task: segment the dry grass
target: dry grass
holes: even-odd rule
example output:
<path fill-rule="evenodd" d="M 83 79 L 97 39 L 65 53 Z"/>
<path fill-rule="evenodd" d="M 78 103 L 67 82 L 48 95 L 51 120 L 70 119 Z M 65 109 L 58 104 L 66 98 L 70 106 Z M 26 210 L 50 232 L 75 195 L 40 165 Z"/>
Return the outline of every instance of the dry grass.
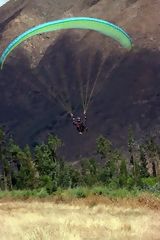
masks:
<path fill-rule="evenodd" d="M 139 200 L 137 200 L 137 208 L 135 204 L 131 204 L 131 200 L 126 202 L 126 208 L 124 202 L 108 202 L 101 198 L 100 204 L 95 206 L 93 204 L 99 200 L 96 199 L 80 200 L 73 203 L 67 204 L 62 203 L 56 204 L 52 202 L 34 202 L 36 201 L 28 202 L 0 202 L 0 239 L 3 240 L 68 240 L 105 240 L 120 240 L 124 239 L 131 240 L 135 239 L 140 240 L 160 240 L 160 210 L 156 208 L 154 209 L 138 206 Z"/>

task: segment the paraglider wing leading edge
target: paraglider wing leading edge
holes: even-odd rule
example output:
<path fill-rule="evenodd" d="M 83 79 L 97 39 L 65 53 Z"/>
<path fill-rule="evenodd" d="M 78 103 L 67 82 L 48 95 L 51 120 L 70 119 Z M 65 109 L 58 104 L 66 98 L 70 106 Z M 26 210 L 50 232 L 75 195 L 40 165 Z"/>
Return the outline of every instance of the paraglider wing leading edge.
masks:
<path fill-rule="evenodd" d="M 11 42 L 6 48 L 2 54 L 0 59 L 1 69 L 3 68 L 3 65 L 8 55 L 21 43 L 27 39 L 38 34 L 39 34 L 52 31 L 70 29 L 80 29 L 93 30 L 110 37 L 119 42 L 124 48 L 131 49 L 132 47 L 132 41 L 128 34 L 121 28 L 107 21 L 101 19 L 82 17 L 76 17 L 72 18 L 67 18 L 65 19 L 48 22 L 41 24 L 30 29 L 20 35 Z"/>

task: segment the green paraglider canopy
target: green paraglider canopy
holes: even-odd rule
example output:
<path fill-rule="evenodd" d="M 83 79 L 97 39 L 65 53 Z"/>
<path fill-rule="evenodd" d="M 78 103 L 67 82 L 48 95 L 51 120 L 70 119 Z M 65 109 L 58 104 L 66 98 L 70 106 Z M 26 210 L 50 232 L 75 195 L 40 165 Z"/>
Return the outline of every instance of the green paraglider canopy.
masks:
<path fill-rule="evenodd" d="M 123 47 L 129 50 L 132 48 L 132 41 L 128 34 L 121 28 L 107 21 L 101 19 L 85 17 L 72 17 L 74 18 L 69 18 L 48 22 L 44 23 L 34 27 L 26 31 L 13 40 L 6 48 L 2 54 L 0 58 L 1 70 L 3 67 L 3 65 L 7 57 L 19 44 L 23 42 L 27 39 L 33 36 L 44 33 L 52 31 L 60 30 L 65 29 L 80 29 L 93 30 L 105 35 L 106 36 L 110 37 L 118 42 Z M 89 94 L 90 95 L 85 97 L 85 101 L 83 98 L 82 101 L 84 110 L 86 112 L 94 90 L 98 79 L 99 78 L 99 74 L 98 73 L 92 86 Z M 59 98 L 65 109 L 65 103 L 64 105 L 63 101 L 63 97 L 62 97 L 60 98 Z M 89 85 L 89 82 L 86 83 L 87 89 Z M 67 108 L 66 109 L 70 113 L 72 111 Z M 82 98 L 83 95 L 82 93 L 81 95 Z M 82 87 L 81 85 L 81 89 L 82 91 Z"/>
<path fill-rule="evenodd" d="M 11 42 L 4 51 L 0 59 L 1 67 L 2 68 L 5 60 L 12 50 L 21 43 L 27 39 L 35 35 L 47 32 L 65 29 L 82 29 L 93 30 L 101 33 L 114 39 L 120 43 L 124 48 L 131 49 L 132 45 L 132 43 L 131 39 L 127 33 L 121 28 L 111 23 L 101 19 L 82 17 L 73 17 L 75 18 L 70 18 L 59 20 L 44 23 L 34 27 L 28 30 L 20 35 Z"/>

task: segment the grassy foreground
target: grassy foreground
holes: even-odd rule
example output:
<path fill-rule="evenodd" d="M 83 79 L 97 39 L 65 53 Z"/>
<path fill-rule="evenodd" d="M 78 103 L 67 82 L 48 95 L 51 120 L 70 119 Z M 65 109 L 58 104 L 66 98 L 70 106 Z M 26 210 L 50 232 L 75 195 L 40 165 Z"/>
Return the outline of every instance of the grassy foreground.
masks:
<path fill-rule="evenodd" d="M 70 189 L 65 191 L 60 190 L 54 195 L 49 196 L 44 189 L 37 191 L 23 191 L 1 192 L 0 195 L 0 239 L 3 240 L 74 240 L 126 240 L 124 239 L 131 240 L 160 240 L 160 197 L 155 195 L 134 190 L 129 192 L 125 189 L 115 190 L 109 190 L 95 187 L 91 189 L 85 188 Z"/>
<path fill-rule="evenodd" d="M 140 205 L 134 206 L 128 204 L 124 205 L 114 203 L 110 204 L 103 203 L 93 206 L 84 203 L 82 198 L 75 203 L 66 204 L 62 203 L 58 204 L 52 202 L 28 201 L 0 202 L 0 232 L 1 240 L 65 240 L 101 240 L 105 239 L 110 240 L 125 240 L 123 239 L 132 240 L 158 240 L 160 235 L 160 210 L 156 209 L 151 209 L 138 206 Z"/>

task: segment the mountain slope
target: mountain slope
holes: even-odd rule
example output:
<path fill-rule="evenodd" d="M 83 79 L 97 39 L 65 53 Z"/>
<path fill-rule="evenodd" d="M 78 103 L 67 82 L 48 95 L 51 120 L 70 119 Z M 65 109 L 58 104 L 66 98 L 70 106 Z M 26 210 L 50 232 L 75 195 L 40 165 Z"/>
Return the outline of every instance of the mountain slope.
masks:
<path fill-rule="evenodd" d="M 113 22 L 124 28 L 133 37 L 134 47 L 132 52 L 128 53 L 119 47 L 117 43 L 95 32 L 74 30 L 49 33 L 35 37 L 27 41 L 15 50 L 8 59 L 5 68 L 0 74 L 0 88 L 1 92 L 0 101 L 1 116 L 0 119 L 1 123 L 6 123 L 8 127 L 14 134 L 18 142 L 22 144 L 28 143 L 32 144 L 45 138 L 49 132 L 55 133 L 64 140 L 65 145 L 63 150 L 66 157 L 73 160 L 94 150 L 96 137 L 101 133 L 113 140 L 115 144 L 125 147 L 128 128 L 131 124 L 133 126 L 137 136 L 142 136 L 148 132 L 152 132 L 159 131 L 160 103 L 160 82 L 159 66 L 160 58 L 160 33 L 158 29 L 160 28 L 160 16 L 159 14 L 160 2 L 156 0 L 123 0 L 119 1 L 107 0 L 97 0 L 75 1 L 61 1 L 41 1 L 35 0 L 28 3 L 18 15 L 8 23 L 5 26 L 1 32 L 1 51 L 8 43 L 13 38 L 28 28 L 39 23 L 46 21 L 64 17 L 77 16 L 86 16 L 103 18 Z M 52 98 L 50 88 L 56 86 L 62 73 L 69 86 L 73 86 L 79 77 L 85 79 L 88 75 L 91 82 L 97 74 L 98 66 L 102 67 L 95 94 L 88 112 L 88 119 L 89 131 L 87 135 L 80 137 L 73 128 L 72 124 L 59 103 Z M 80 95 L 75 95 L 72 89 L 72 96 L 77 112 L 80 112 Z"/>

